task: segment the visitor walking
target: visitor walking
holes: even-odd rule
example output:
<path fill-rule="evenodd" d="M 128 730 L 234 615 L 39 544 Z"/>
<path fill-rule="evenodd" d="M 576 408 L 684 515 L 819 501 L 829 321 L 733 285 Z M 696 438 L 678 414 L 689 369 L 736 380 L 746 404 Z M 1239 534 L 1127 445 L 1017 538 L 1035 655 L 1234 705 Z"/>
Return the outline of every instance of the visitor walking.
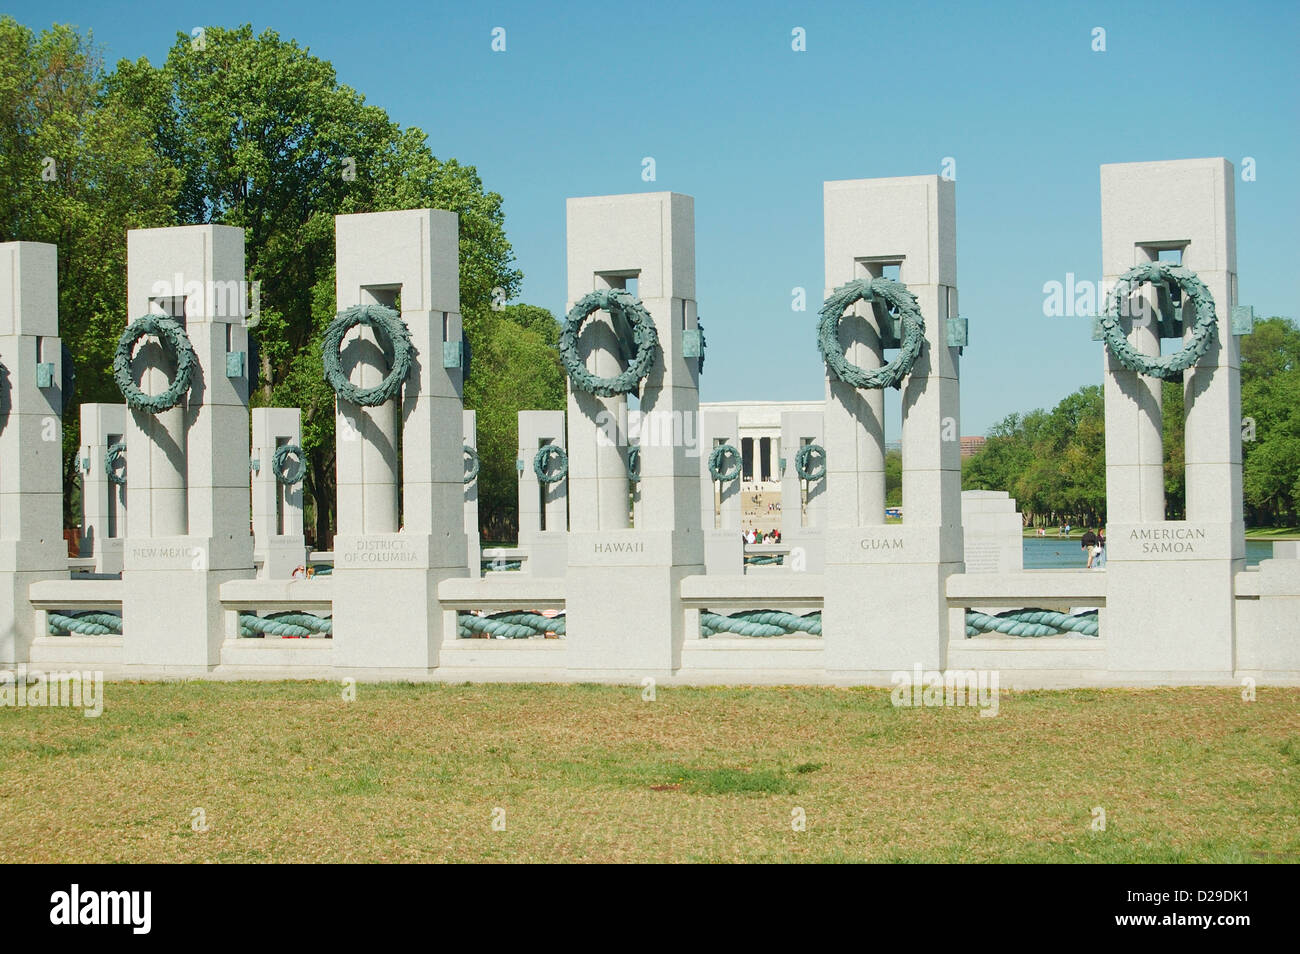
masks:
<path fill-rule="evenodd" d="M 1086 568 L 1091 569 L 1096 568 L 1098 559 L 1101 552 L 1098 535 L 1090 529 L 1086 529 L 1081 538 L 1081 548 L 1084 552 L 1086 556 Z"/>

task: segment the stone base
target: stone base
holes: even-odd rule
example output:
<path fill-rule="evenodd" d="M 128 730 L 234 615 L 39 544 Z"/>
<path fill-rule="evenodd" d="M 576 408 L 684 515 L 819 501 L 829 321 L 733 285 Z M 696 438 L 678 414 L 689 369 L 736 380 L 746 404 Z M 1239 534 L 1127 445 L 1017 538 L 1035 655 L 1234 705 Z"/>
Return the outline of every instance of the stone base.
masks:
<path fill-rule="evenodd" d="M 255 554 L 255 563 L 259 565 L 257 576 L 260 579 L 291 579 L 295 570 L 306 565 L 308 561 L 308 551 L 304 537 L 279 537 L 272 541 L 256 547 Z"/>
<path fill-rule="evenodd" d="M 521 532 L 519 539 L 519 549 L 527 551 L 527 559 L 523 567 L 524 571 L 535 577 L 556 578 L 565 576 L 568 557 L 567 531 L 561 530 L 543 531 Z"/>
<path fill-rule="evenodd" d="M 438 665 L 438 653 L 442 640 L 442 616 L 437 600 L 437 586 L 444 579 L 467 576 L 466 568 L 459 564 L 451 567 L 410 569 L 395 568 L 335 570 L 333 576 L 333 634 L 335 665 L 356 668 L 430 669 Z"/>
<path fill-rule="evenodd" d="M 222 583 L 254 576 L 251 535 L 216 537 L 187 536 L 125 539 L 122 582 L 123 656 L 124 665 L 163 667 L 189 672 L 202 671 L 220 664 L 220 648 L 225 636 L 225 620 L 219 592 Z"/>
<path fill-rule="evenodd" d="M 1110 559 L 1107 568 L 1107 603 L 1103 635 L 1109 644 L 1108 667 L 1112 673 L 1141 672 L 1179 673 L 1214 674 L 1227 678 L 1234 670 L 1234 634 L 1235 616 L 1234 577 L 1245 568 L 1245 560 L 1178 560 L 1120 561 Z"/>
<path fill-rule="evenodd" d="M 28 570 L 14 571 L 0 571 L 0 667 L 9 666 L 28 661 L 32 644 L 35 639 L 47 634 L 36 631 L 36 614 L 28 599 L 29 585 L 41 580 L 70 578 L 65 567 L 61 570 L 41 571 Z"/>
<path fill-rule="evenodd" d="M 823 530 L 816 528 L 802 528 L 798 530 L 783 531 L 781 544 L 791 548 L 785 563 L 792 572 L 804 572 L 812 574 L 821 574 L 825 566 L 826 542 Z"/>
<path fill-rule="evenodd" d="M 119 537 L 98 540 L 89 544 L 84 537 L 81 542 L 80 556 L 94 559 L 94 573 L 112 575 L 121 573 L 123 569 L 124 539 Z"/>
<path fill-rule="evenodd" d="M 918 664 L 927 669 L 941 668 L 945 655 L 949 622 L 946 587 L 947 577 L 962 570 L 959 561 L 939 562 L 942 550 L 949 549 L 960 555 L 960 534 L 945 548 L 942 528 L 893 525 L 827 530 L 824 605 L 822 620 L 826 667 L 829 673 L 909 670 Z"/>
<path fill-rule="evenodd" d="M 226 636 L 224 614 L 220 600 L 220 587 L 224 582 L 252 577 L 252 567 L 235 571 L 134 569 L 129 565 L 123 574 L 123 661 L 126 666 L 164 667 L 187 672 L 202 671 L 220 664 L 221 646 Z"/>
<path fill-rule="evenodd" d="M 568 670 L 596 678 L 629 679 L 647 675 L 659 678 L 671 675 L 678 667 L 686 628 L 679 588 L 683 577 L 703 574 L 703 535 L 698 531 L 613 531 L 569 534 L 569 561 L 566 576 L 566 617 Z"/>
<path fill-rule="evenodd" d="M 744 572 L 744 545 L 740 530 L 704 530 L 704 562 L 708 575 L 738 575 Z"/>

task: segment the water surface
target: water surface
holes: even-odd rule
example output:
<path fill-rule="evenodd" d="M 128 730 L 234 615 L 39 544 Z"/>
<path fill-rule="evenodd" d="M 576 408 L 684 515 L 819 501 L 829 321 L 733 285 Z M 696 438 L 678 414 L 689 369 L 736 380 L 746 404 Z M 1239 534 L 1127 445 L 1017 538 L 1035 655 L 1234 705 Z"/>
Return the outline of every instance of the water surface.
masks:
<path fill-rule="evenodd" d="M 1084 568 L 1087 561 L 1078 539 L 1032 537 L 1024 538 L 1024 569 L 1043 569 Z M 1247 565 L 1252 566 L 1272 557 L 1273 543 L 1269 541 L 1246 540 Z"/>

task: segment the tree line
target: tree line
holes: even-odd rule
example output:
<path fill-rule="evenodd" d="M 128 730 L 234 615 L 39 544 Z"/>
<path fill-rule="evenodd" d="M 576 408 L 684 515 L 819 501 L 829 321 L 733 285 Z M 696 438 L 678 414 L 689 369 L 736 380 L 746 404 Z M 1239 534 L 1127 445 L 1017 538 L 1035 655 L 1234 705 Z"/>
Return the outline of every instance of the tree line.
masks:
<path fill-rule="evenodd" d="M 309 537 L 328 547 L 335 522 L 334 398 L 320 371 L 322 332 L 335 315 L 334 215 L 428 207 L 454 210 L 459 216 L 461 310 L 473 360 L 464 405 L 478 412 L 480 516 L 487 539 L 509 540 L 516 528 L 516 410 L 564 408 L 564 377 L 557 355 L 558 323 L 547 309 L 511 301 L 523 283 L 506 233 L 501 196 L 486 189 L 474 166 L 434 155 L 423 130 L 399 125 L 360 93 L 340 83 L 332 64 L 270 30 L 206 28 L 198 37 L 180 33 L 162 65 L 124 59 L 109 69 L 90 37 L 61 24 L 38 33 L 2 16 L 0 39 L 0 241 L 42 241 L 58 245 L 60 328 L 77 370 L 76 399 L 65 408 L 65 517 L 70 526 L 80 522 L 75 464 L 81 402 L 121 402 L 111 375 L 112 355 L 126 315 L 126 231 L 135 228 L 214 223 L 245 228 L 247 279 L 259 289 L 250 336 L 256 351 L 252 405 L 301 407 Z M 991 429 L 983 449 L 963 463 L 963 488 L 1010 491 L 1030 524 L 1096 524 L 1105 520 L 1104 416 L 1099 386 L 1069 394 L 1055 408 L 1010 415 Z M 1300 334 L 1291 320 L 1271 317 L 1242 339 L 1243 489 L 1249 522 L 1295 525 L 1300 486 Z M 1185 510 L 1182 385 L 1164 384 L 1166 515 L 1178 519 Z M 895 451 L 886 460 L 888 504 L 901 502 L 901 458 Z"/>
<path fill-rule="evenodd" d="M 1015 498 L 1028 526 L 1054 526 L 1066 523 L 1095 526 L 1106 520 L 1104 405 L 1101 386 L 1087 386 L 1067 396 L 1052 409 L 1009 415 L 990 430 L 983 448 L 963 462 L 963 489 L 1006 490 Z M 1244 507 L 1248 526 L 1294 526 L 1297 522 L 1296 503 L 1300 498 L 1300 330 L 1290 318 L 1274 317 L 1257 322 L 1252 333 L 1241 338 L 1241 379 Z M 1183 519 L 1186 508 L 1184 445 L 1184 391 L 1181 382 L 1162 383 L 1166 519 Z"/>
<path fill-rule="evenodd" d="M 334 215 L 431 207 L 458 213 L 461 311 L 475 369 L 465 387 L 465 407 L 478 411 L 481 515 L 492 533 L 511 526 L 515 507 L 516 407 L 563 408 L 564 382 L 556 351 L 557 321 L 547 309 L 509 302 L 523 282 L 505 231 L 501 196 L 486 189 L 474 166 L 434 155 L 423 130 L 402 126 L 338 79 L 333 65 L 270 30 L 205 28 L 197 37 L 180 33 L 162 65 L 124 59 L 109 69 L 92 38 L 62 24 L 36 33 L 7 16 L 0 24 L 0 239 L 57 243 L 61 334 L 73 357 L 77 375 L 76 400 L 64 409 L 66 518 L 71 526 L 80 522 L 75 467 L 80 403 L 122 401 L 111 377 L 112 353 L 128 319 L 125 298 L 127 229 L 213 223 L 245 228 L 247 280 L 258 290 L 256 318 L 251 319 L 253 406 L 297 406 L 302 412 L 308 534 L 318 546 L 328 546 L 334 524 L 334 399 L 320 368 L 321 335 L 335 314 Z"/>

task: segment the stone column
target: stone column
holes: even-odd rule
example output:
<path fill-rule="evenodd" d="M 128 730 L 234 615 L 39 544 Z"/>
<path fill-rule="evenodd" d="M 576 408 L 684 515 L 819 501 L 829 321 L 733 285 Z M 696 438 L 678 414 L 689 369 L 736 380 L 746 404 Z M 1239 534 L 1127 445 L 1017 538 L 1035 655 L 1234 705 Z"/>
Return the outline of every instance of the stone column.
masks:
<path fill-rule="evenodd" d="M 1219 331 L 1205 356 L 1184 374 L 1186 493 L 1186 520 L 1166 520 L 1163 493 L 1163 456 L 1160 381 L 1122 368 L 1106 349 L 1104 358 L 1106 417 L 1107 511 L 1107 601 L 1102 633 L 1110 668 L 1134 674 L 1134 678 L 1193 680 L 1230 677 L 1234 666 L 1234 577 L 1245 565 L 1241 462 L 1240 343 L 1232 333 L 1231 314 L 1236 301 L 1234 171 L 1227 159 L 1215 158 L 1101 166 L 1103 271 L 1109 284 L 1137 263 L 1155 260 L 1164 249 L 1182 249 L 1182 265 L 1194 271 L 1214 297 Z M 1133 320 L 1130 339 L 1152 354 L 1160 350 L 1156 323 Z M 1186 333 L 1195 317 L 1190 307 L 1183 309 Z"/>
<path fill-rule="evenodd" d="M 698 359 L 684 357 L 684 333 L 696 331 L 693 198 L 672 192 L 569 199 L 567 213 L 569 307 L 590 291 L 637 280 L 637 294 L 655 322 L 662 352 L 641 390 L 641 520 L 633 530 L 627 527 L 628 487 L 623 447 L 607 446 L 610 404 L 570 389 L 568 422 L 571 511 L 567 581 L 568 654 L 570 668 L 611 678 L 669 674 L 678 667 L 685 624 L 678 587 L 682 577 L 703 572 L 698 465 Z M 596 374 L 614 374 L 621 368 L 606 315 L 589 321 L 581 346 Z"/>
<path fill-rule="evenodd" d="M 860 390 L 825 372 L 825 447 L 827 451 L 825 505 L 851 526 L 879 526 L 885 523 L 885 454 L 884 395 L 880 389 Z M 837 241 L 870 227 L 849 210 L 841 208 L 836 199 L 841 183 L 825 183 L 827 237 L 825 298 L 837 287 L 852 279 L 882 277 L 885 262 L 871 260 L 863 261 L 837 247 L 832 271 L 831 227 L 834 222 Z M 839 338 L 849 362 L 869 371 L 885 364 L 881 336 L 869 303 L 858 301 L 839 325 Z"/>
<path fill-rule="evenodd" d="M 955 183 L 933 175 L 901 178 L 829 182 L 825 184 L 826 286 L 829 290 L 890 264 L 900 265 L 899 278 L 916 297 L 926 325 L 924 347 L 902 389 L 903 526 L 886 525 L 884 520 L 883 429 L 879 427 L 878 394 L 868 396 L 828 378 L 826 420 L 829 482 L 823 627 L 827 670 L 846 675 L 872 676 L 913 667 L 940 668 L 945 658 L 948 623 L 945 579 L 962 567 L 958 372 L 959 349 L 947 345 L 947 318 L 956 316 Z M 878 350 L 882 331 L 869 309 L 864 308 L 876 337 L 856 326 L 840 333 L 855 364 L 859 353 Z M 864 593 L 890 594 L 888 599 L 864 601 Z"/>
<path fill-rule="evenodd" d="M 824 568 L 827 488 L 827 477 L 805 483 L 797 474 L 795 456 L 800 448 L 810 443 L 824 446 L 824 414 L 819 411 L 783 411 L 781 415 L 781 456 L 785 461 L 784 471 L 780 473 L 782 492 L 782 542 L 791 548 L 787 563 L 793 572 L 823 573 Z"/>
<path fill-rule="evenodd" d="M 67 547 L 62 535 L 62 362 L 58 323 L 57 250 L 52 244 L 24 242 L 0 243 L 0 667 L 27 661 L 35 630 L 37 615 L 27 598 L 29 585 L 41 579 L 68 579 Z"/>
<path fill-rule="evenodd" d="M 265 579 L 290 579 L 295 569 L 307 563 L 308 555 L 304 533 L 303 482 L 285 486 L 275 475 L 273 456 L 278 447 L 290 445 L 302 448 L 301 416 L 299 408 L 257 408 L 252 410 L 252 459 L 258 463 L 252 477 L 253 521 L 255 560 L 260 566 L 259 577 Z"/>
<path fill-rule="evenodd" d="M 125 436 L 130 464 L 128 500 L 131 517 L 124 546 L 123 595 L 124 660 L 126 664 L 178 672 L 204 672 L 218 664 L 225 632 L 218 590 L 222 582 L 253 576 L 248 450 L 249 435 L 243 229 L 206 225 L 128 231 L 128 322 L 148 313 L 169 314 L 184 326 L 199 363 L 190 390 L 175 408 L 157 415 L 133 409 L 127 414 Z M 175 371 L 174 355 L 154 338 L 138 344 L 133 365 L 136 383 L 149 394 L 165 389 Z"/>
<path fill-rule="evenodd" d="M 700 414 L 699 469 L 701 492 L 700 518 L 703 530 L 706 572 L 715 575 L 738 575 L 744 572 L 741 520 L 741 479 L 719 484 L 709 471 L 709 457 L 715 447 L 728 443 L 739 451 L 738 414 L 733 411 L 707 411 Z"/>
<path fill-rule="evenodd" d="M 572 529 L 583 532 L 605 529 L 627 529 L 630 525 L 630 489 L 625 458 L 629 447 L 628 399 L 624 394 L 608 398 L 569 389 L 568 393 L 568 419 L 585 439 L 569 444 L 570 470 L 566 481 L 572 504 L 570 519 Z M 618 342 L 609 315 L 598 312 L 587 321 L 580 336 L 580 346 L 587 357 L 587 369 L 601 377 L 613 377 L 622 371 Z M 624 287 L 625 278 L 596 274 L 576 291 L 571 289 L 569 308 L 583 295 L 593 290 Z M 572 222 L 573 210 L 571 199 L 569 215 Z"/>
<path fill-rule="evenodd" d="M 425 670 L 435 666 L 443 632 L 436 590 L 441 579 L 467 574 L 468 548 L 464 526 L 462 367 L 455 354 L 462 340 L 459 301 L 457 216 L 450 212 L 429 209 L 336 216 L 337 304 L 340 310 L 366 302 L 400 302 L 401 316 L 409 330 L 415 357 L 399 401 L 366 409 L 338 400 L 338 532 L 334 544 L 334 650 L 339 666 Z M 344 364 L 364 386 L 379 382 L 389 371 L 392 361 L 369 331 L 350 335 L 344 346 Z"/>
<path fill-rule="evenodd" d="M 464 528 L 467 544 L 467 569 L 470 576 L 476 578 L 482 576 L 481 557 L 481 543 L 479 525 L 479 482 L 477 478 L 464 486 Z M 477 436 L 476 411 L 466 409 L 462 414 L 463 426 L 463 444 L 478 451 Z"/>
<path fill-rule="evenodd" d="M 94 571 L 99 574 L 121 574 L 123 566 L 123 549 L 127 523 L 127 485 L 110 481 L 105 457 L 109 447 L 125 440 L 126 406 L 118 404 L 84 403 L 80 408 L 81 445 L 78 464 L 82 485 L 83 526 L 80 544 L 80 556 L 94 558 Z M 129 480 L 129 455 L 124 452 L 116 471 L 118 476 Z"/>
<path fill-rule="evenodd" d="M 546 444 L 554 444 L 562 448 L 567 446 L 565 431 L 565 411 L 518 411 L 518 461 L 522 463 L 518 487 L 519 529 L 518 546 L 528 554 L 522 570 L 535 576 L 548 577 L 564 577 L 567 563 L 568 502 L 567 495 L 568 479 L 545 485 L 537 479 L 533 467 L 533 461 L 539 449 Z"/>

